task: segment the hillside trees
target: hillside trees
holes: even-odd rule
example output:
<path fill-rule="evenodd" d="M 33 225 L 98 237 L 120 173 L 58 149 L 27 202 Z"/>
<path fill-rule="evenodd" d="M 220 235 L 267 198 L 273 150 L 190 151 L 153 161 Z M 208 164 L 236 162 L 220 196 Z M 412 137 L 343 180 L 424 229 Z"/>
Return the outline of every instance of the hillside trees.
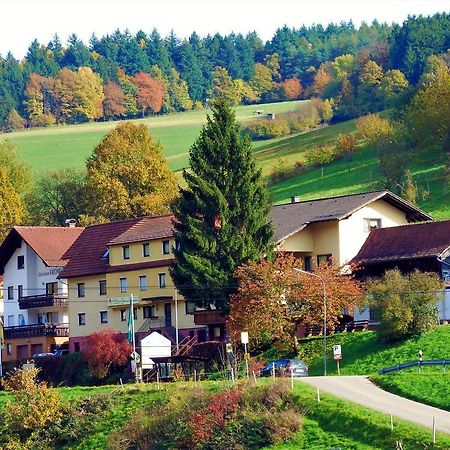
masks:
<path fill-rule="evenodd" d="M 137 90 L 136 93 L 136 102 L 141 109 L 142 115 L 143 117 L 148 109 L 153 113 L 157 113 L 161 111 L 164 97 L 166 93 L 164 84 L 160 81 L 143 72 L 140 72 L 131 79 Z"/>
<path fill-rule="evenodd" d="M 297 334 L 302 325 L 323 323 L 323 283 L 316 277 L 294 270 L 300 267 L 300 263 L 294 256 L 279 254 L 275 261 L 265 260 L 244 264 L 237 269 L 236 274 L 239 285 L 237 291 L 231 297 L 229 318 L 227 324 L 231 339 L 238 343 L 240 339 L 240 332 L 244 330 L 249 332 L 253 345 L 260 348 L 274 344 L 287 346 L 298 352 Z M 350 311 L 361 304 L 362 294 L 360 283 L 348 275 L 341 275 L 340 270 L 331 264 L 322 264 L 313 272 L 325 281 L 327 304 L 327 324 L 332 329 L 336 326 L 345 308 Z"/>
<path fill-rule="evenodd" d="M 168 167 L 167 162 L 162 155 L 162 146 L 154 142 L 145 125 L 136 125 L 129 122 L 119 124 L 95 147 L 92 155 L 87 162 L 87 190 L 91 198 L 89 203 L 91 216 L 98 216 L 111 220 L 115 220 L 169 212 L 171 204 L 178 194 L 178 187 L 175 177 Z"/>
<path fill-rule="evenodd" d="M 238 266 L 248 261 L 257 260 L 265 253 L 270 252 L 272 245 L 272 227 L 266 218 L 270 207 L 267 192 L 261 178 L 261 172 L 256 168 L 249 140 L 240 136 L 239 125 L 232 110 L 223 99 L 215 104 L 212 114 L 200 135 L 190 149 L 190 172 L 185 171 L 183 175 L 188 187 L 181 189 L 181 197 L 174 205 L 176 246 L 174 252 L 178 262 L 172 266 L 171 274 L 178 289 L 188 300 L 194 302 L 199 307 L 227 309 L 229 296 L 235 290 L 234 271 Z"/>

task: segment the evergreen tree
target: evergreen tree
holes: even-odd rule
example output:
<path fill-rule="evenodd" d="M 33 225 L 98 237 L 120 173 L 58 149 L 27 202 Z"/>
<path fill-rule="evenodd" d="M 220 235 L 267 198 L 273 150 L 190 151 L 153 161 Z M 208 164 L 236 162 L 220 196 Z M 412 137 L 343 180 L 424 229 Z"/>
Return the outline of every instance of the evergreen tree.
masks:
<path fill-rule="evenodd" d="M 208 121 L 190 150 L 190 172 L 184 172 L 187 188 L 181 190 L 181 197 L 175 206 L 175 234 L 177 245 L 174 251 L 177 261 L 170 271 L 177 287 L 187 300 L 194 302 L 197 306 L 209 308 L 211 304 L 222 310 L 227 310 L 229 296 L 235 289 L 234 270 L 243 263 L 257 260 L 272 249 L 272 226 L 268 222 L 267 215 L 270 207 L 268 195 L 261 178 L 261 172 L 256 167 L 249 140 L 240 136 L 239 125 L 231 109 L 222 98 L 214 105 L 212 117 L 208 117 Z"/>

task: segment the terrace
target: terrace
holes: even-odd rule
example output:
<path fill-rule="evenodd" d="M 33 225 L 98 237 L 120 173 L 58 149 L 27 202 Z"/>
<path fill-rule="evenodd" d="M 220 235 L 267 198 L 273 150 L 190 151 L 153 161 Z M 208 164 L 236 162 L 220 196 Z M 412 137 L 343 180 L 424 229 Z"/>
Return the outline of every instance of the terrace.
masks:
<path fill-rule="evenodd" d="M 65 323 L 46 323 L 44 324 L 38 324 L 7 327 L 4 328 L 4 335 L 5 339 L 24 338 L 29 338 L 46 336 L 57 337 L 69 337 L 69 325 Z"/>

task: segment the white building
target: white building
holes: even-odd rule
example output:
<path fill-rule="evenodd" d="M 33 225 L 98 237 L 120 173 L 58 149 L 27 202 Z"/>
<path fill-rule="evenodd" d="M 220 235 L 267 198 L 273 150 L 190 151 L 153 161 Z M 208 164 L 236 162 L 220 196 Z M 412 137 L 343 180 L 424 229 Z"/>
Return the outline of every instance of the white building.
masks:
<path fill-rule="evenodd" d="M 67 261 L 60 259 L 84 229 L 71 227 L 13 227 L 0 247 L 0 273 L 3 277 L 4 305 L 4 338 L 3 361 L 30 358 L 33 354 L 52 351 L 57 345 L 62 345 L 68 342 L 67 284 L 65 280 L 57 280 L 58 275 Z"/>

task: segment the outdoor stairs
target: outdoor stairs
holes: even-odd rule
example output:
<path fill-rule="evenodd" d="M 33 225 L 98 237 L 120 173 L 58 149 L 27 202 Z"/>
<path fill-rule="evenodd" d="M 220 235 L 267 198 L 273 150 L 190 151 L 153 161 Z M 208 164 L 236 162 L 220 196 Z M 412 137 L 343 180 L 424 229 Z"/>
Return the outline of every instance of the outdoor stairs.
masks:
<path fill-rule="evenodd" d="M 198 343 L 198 338 L 197 336 L 189 337 L 191 336 L 187 336 L 179 342 L 178 349 L 175 347 L 173 352 L 173 356 L 188 356 L 192 347 L 193 346 Z"/>

